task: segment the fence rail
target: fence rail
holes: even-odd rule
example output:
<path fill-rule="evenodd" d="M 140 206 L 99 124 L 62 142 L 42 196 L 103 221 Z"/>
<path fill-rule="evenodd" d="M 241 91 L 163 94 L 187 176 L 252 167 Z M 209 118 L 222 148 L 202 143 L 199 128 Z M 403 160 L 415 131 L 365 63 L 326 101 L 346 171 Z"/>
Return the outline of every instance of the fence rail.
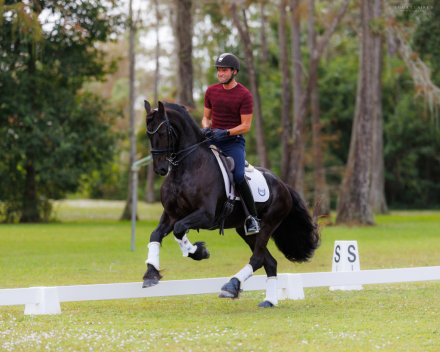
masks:
<path fill-rule="evenodd" d="M 66 286 L 44 287 L 13 289 L 0 289 L 0 306 L 13 305 L 26 305 L 25 314 L 61 314 L 60 302 L 103 300 L 137 298 L 160 297 L 184 295 L 218 293 L 223 284 L 227 282 L 230 278 L 217 278 L 164 281 L 158 285 L 144 290 L 140 282 L 130 283 Z M 278 274 L 278 299 L 304 299 L 304 287 L 343 286 L 423 281 L 440 280 L 440 266 L 430 267 L 375 270 L 367 270 L 351 272 L 328 272 L 293 274 Z M 243 289 L 247 291 L 266 289 L 266 276 L 254 276 L 245 282 Z"/>

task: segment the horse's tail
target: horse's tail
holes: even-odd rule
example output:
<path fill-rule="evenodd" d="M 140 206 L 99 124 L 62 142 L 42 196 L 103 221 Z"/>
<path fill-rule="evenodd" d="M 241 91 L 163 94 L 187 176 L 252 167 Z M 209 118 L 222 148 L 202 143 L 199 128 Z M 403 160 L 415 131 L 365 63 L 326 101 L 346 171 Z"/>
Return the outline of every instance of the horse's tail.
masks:
<path fill-rule="evenodd" d="M 317 222 L 317 215 L 315 211 L 312 218 L 306 206 L 300 197 L 298 193 L 293 190 L 290 186 L 286 185 L 289 190 L 293 203 L 289 214 L 281 223 L 272 235 L 273 240 L 278 248 L 285 256 L 289 261 L 296 262 L 305 262 L 312 258 L 316 249 L 320 246 L 321 239 Z M 318 209 L 315 205 L 315 210 Z"/>

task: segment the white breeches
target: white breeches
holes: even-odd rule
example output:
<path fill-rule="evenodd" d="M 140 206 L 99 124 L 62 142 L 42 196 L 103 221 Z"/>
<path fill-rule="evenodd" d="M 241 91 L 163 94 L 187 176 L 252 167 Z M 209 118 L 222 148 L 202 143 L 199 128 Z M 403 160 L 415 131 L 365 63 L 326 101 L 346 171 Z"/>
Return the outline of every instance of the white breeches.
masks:
<path fill-rule="evenodd" d="M 187 238 L 186 233 L 182 238 L 182 240 L 180 240 L 175 237 L 176 242 L 178 243 L 183 254 L 183 257 L 188 257 L 188 253 L 194 254 L 197 249 L 197 247 L 196 245 L 192 245 L 188 239 Z"/>
<path fill-rule="evenodd" d="M 150 264 L 154 266 L 156 270 L 160 271 L 159 266 L 159 251 L 160 243 L 158 242 L 150 242 L 148 245 L 149 250 L 148 254 L 148 258 L 145 262 L 146 264 Z"/>

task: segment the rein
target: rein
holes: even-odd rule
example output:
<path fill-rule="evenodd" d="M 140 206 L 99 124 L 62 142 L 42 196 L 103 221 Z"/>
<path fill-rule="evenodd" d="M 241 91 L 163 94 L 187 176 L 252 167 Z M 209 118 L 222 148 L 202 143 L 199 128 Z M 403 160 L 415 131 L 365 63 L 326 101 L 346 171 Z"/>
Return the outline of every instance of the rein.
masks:
<path fill-rule="evenodd" d="M 177 167 L 180 162 L 186 157 L 194 151 L 199 146 L 211 140 L 211 138 L 206 139 L 201 142 L 179 151 L 175 153 L 175 142 L 173 138 L 173 133 L 177 140 L 178 137 L 177 134 L 172 127 L 170 123 L 167 115 L 165 113 L 165 120 L 161 123 L 159 125 L 154 131 L 149 131 L 147 127 L 146 132 L 151 135 L 156 133 L 162 125 L 166 123 L 167 127 L 169 142 L 168 148 L 157 148 L 151 149 L 151 155 L 161 155 L 167 153 L 166 160 L 172 165 Z M 176 160 L 182 153 L 184 155 L 180 159 Z"/>

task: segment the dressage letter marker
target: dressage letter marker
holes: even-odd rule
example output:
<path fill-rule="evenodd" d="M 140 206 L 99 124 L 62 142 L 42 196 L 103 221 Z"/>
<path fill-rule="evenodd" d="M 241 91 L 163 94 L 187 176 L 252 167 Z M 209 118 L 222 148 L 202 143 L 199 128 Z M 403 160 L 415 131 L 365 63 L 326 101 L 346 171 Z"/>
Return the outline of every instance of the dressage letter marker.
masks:
<path fill-rule="evenodd" d="M 332 272 L 351 272 L 360 271 L 360 264 L 358 248 L 357 241 L 335 241 L 334 249 L 333 253 Z M 330 290 L 361 290 L 363 289 L 362 285 L 351 285 L 347 286 L 330 286 Z"/>

